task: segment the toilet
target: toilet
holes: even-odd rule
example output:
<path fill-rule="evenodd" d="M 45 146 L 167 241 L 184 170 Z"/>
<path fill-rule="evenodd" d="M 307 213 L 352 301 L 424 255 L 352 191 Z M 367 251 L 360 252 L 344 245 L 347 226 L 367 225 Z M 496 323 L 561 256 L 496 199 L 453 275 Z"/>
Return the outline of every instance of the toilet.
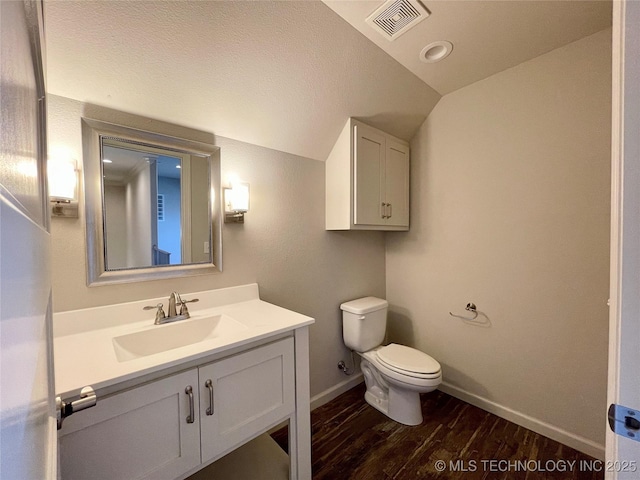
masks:
<path fill-rule="evenodd" d="M 372 406 L 395 421 L 407 425 L 420 425 L 423 420 L 420 399 L 420 394 L 435 390 L 442 381 L 441 366 L 435 359 L 416 349 L 393 343 L 382 347 L 386 329 L 388 304 L 386 300 L 373 297 L 365 297 L 340 304 L 343 320 L 343 338 L 346 346 L 361 355 L 361 369 L 365 379 L 366 387 L 365 400 Z"/>

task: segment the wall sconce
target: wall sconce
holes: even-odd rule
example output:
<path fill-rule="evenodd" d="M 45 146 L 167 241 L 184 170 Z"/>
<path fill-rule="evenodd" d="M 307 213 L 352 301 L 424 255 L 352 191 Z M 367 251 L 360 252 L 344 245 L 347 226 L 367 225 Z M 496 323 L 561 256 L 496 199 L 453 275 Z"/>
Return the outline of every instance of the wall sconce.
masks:
<path fill-rule="evenodd" d="M 249 211 L 249 184 L 241 182 L 234 182 L 231 188 L 224 188 L 225 223 L 244 223 L 244 214 Z"/>
<path fill-rule="evenodd" d="M 51 213 L 52 217 L 78 218 L 78 173 L 75 160 L 64 158 L 53 158 L 48 161 L 48 177 L 49 197 L 52 208 Z"/>

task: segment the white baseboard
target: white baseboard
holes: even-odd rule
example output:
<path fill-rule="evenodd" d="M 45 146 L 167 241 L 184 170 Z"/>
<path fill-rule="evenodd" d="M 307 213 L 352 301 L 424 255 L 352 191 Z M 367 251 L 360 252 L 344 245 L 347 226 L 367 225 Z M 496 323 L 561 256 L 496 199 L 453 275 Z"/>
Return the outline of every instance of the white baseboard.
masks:
<path fill-rule="evenodd" d="M 468 392 L 455 386 L 443 382 L 439 387 L 441 391 L 523 427 L 545 436 L 598 459 L 604 460 L 605 456 L 605 447 L 588 439 L 571 433 L 552 425 L 484 398 Z"/>
<path fill-rule="evenodd" d="M 311 411 L 325 404 L 364 381 L 363 373 L 359 372 L 351 376 L 342 382 L 316 395 L 311 398 Z"/>

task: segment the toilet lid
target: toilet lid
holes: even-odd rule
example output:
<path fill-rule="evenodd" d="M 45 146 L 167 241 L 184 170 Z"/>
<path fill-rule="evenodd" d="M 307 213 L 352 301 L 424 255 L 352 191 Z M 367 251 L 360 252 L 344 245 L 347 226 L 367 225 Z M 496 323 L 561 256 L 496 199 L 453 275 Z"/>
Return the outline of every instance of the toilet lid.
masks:
<path fill-rule="evenodd" d="M 414 373 L 423 374 L 432 374 L 439 373 L 441 369 L 440 364 L 434 359 L 425 353 L 410 347 L 405 346 L 392 343 L 384 347 L 380 348 L 377 352 L 378 359 L 383 363 L 395 370 L 401 370 Z"/>

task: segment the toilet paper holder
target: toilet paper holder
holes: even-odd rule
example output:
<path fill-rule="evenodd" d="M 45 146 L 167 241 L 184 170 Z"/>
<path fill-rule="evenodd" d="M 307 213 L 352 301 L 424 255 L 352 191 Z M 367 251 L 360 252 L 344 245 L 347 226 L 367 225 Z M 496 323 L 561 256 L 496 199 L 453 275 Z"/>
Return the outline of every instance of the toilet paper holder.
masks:
<path fill-rule="evenodd" d="M 450 315 L 454 317 L 460 318 L 464 320 L 474 320 L 477 318 L 478 314 L 476 305 L 471 302 L 466 305 L 465 309 L 473 314 L 471 318 L 455 314 L 451 312 L 449 312 Z"/>

